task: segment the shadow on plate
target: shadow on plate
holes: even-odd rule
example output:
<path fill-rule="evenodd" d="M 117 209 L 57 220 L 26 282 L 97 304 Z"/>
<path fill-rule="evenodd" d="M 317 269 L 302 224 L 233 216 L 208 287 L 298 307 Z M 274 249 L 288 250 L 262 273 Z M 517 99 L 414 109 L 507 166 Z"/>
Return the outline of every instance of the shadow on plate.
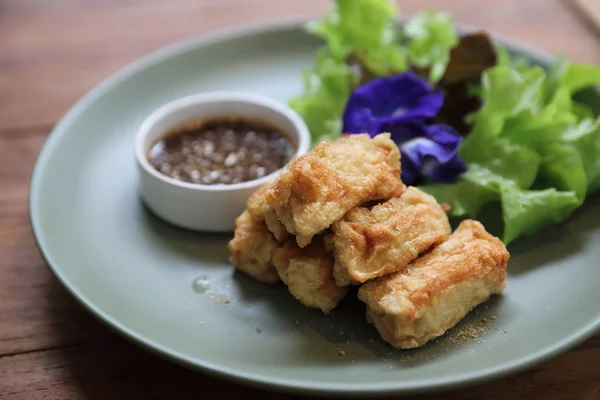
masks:
<path fill-rule="evenodd" d="M 149 399 L 177 398 L 182 399 L 198 399 L 198 388 L 206 388 L 225 395 L 238 393 L 247 397 L 254 394 L 264 399 L 279 398 L 277 394 L 240 385 L 200 373 L 159 357 L 118 335 L 84 311 L 49 272 L 44 269 L 38 272 L 46 277 L 46 281 L 40 284 L 38 293 L 41 298 L 42 311 L 49 319 L 41 325 L 49 338 L 53 338 L 61 346 L 56 349 L 50 348 L 45 350 L 38 361 L 45 369 L 61 372 L 61 382 L 57 383 L 57 391 L 68 386 L 72 398 L 83 398 L 91 400 L 144 398 Z M 490 394 L 514 396 L 513 388 L 527 388 L 525 392 L 532 398 L 541 398 L 555 394 L 557 379 L 573 399 L 593 396 L 597 391 L 598 366 L 594 362 L 593 342 L 587 342 L 575 350 L 561 355 L 522 374 L 511 377 L 495 386 L 488 383 L 468 388 L 461 388 L 452 393 L 434 394 L 430 396 L 405 397 L 409 399 L 435 400 L 441 396 L 463 398 L 489 398 Z M 400 368 L 414 366 L 411 360 L 427 359 L 428 347 L 438 346 L 437 340 L 433 345 L 420 350 L 406 352 L 406 361 L 397 363 Z M 580 368 L 582 357 L 589 360 L 589 368 Z M 301 396 L 281 395 L 286 398 L 300 400 Z M 337 357 L 342 362 L 348 362 L 348 357 Z M 373 339 L 378 334 L 372 329 Z M 532 384 L 531 379 L 536 379 L 536 384 Z M 438 341 L 445 341 L 445 336 Z"/>
<path fill-rule="evenodd" d="M 140 201 L 139 214 L 139 223 L 148 229 L 141 230 L 147 235 L 149 240 L 159 246 L 166 248 L 170 251 L 175 252 L 188 258 L 198 259 L 202 259 L 204 265 L 221 265 L 228 262 L 228 253 L 226 245 L 227 241 L 232 237 L 232 233 L 216 233 L 200 232 L 184 229 L 168 223 L 157 216 Z"/>
<path fill-rule="evenodd" d="M 262 284 L 243 274 L 235 271 L 229 266 L 231 272 L 222 276 L 231 283 L 237 293 L 233 302 L 239 305 L 229 307 L 229 312 L 240 313 L 240 317 L 246 317 L 254 308 L 253 319 L 249 326 L 250 334 L 260 334 L 272 331 L 287 335 L 299 345 L 293 359 L 316 363 L 337 365 L 369 361 L 385 361 L 390 368 L 415 367 L 447 357 L 458 351 L 464 351 L 491 334 L 496 334 L 493 321 L 486 325 L 481 322 L 482 316 L 490 317 L 498 313 L 506 300 L 501 296 L 496 296 L 475 309 L 456 326 L 441 337 L 420 348 L 411 350 L 395 350 L 381 339 L 375 328 L 365 320 L 365 305 L 357 299 L 356 290 L 350 292 L 345 300 L 328 316 L 317 310 L 306 308 L 293 298 L 282 284 L 271 286 Z M 600 200 L 600 194 L 592 197 L 564 223 L 544 230 L 537 234 L 519 239 L 510 245 L 511 259 L 509 266 L 509 275 L 517 275 L 540 268 L 577 253 L 585 243 L 590 233 L 598 227 L 600 219 L 600 207 L 595 206 Z M 167 224 L 144 207 L 140 207 L 141 219 L 156 246 L 163 246 L 188 257 L 202 260 L 203 265 L 212 264 L 221 268 L 228 263 L 227 241 L 231 238 L 231 234 L 200 233 L 186 230 Z M 493 234 L 498 221 L 482 219 Z"/>
<path fill-rule="evenodd" d="M 265 306 L 265 316 L 256 321 L 263 331 L 275 330 L 279 334 L 286 334 L 299 345 L 293 359 L 313 363 L 338 365 L 372 361 L 376 362 L 385 361 L 385 367 L 393 368 L 414 367 L 439 360 L 465 348 L 470 346 L 473 342 L 485 339 L 485 335 L 496 333 L 491 317 L 500 306 L 504 298 L 496 296 L 475 309 L 458 325 L 439 338 L 418 349 L 404 350 L 395 350 L 381 338 L 374 326 L 368 323 L 365 316 L 365 306 L 357 297 L 357 290 L 351 291 L 343 302 L 328 315 L 316 310 L 305 307 L 292 297 L 282 284 L 272 286 L 264 285 L 236 271 L 233 275 L 234 284 L 238 287 L 242 301 L 253 305 L 258 303 Z M 487 314 L 489 322 L 484 325 L 480 319 Z"/>

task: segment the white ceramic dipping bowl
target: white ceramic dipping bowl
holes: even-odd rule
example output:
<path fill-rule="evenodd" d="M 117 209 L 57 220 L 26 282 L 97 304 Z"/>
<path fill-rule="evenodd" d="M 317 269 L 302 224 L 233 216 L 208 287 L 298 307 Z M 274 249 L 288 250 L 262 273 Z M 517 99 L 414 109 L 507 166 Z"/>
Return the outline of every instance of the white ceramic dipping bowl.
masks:
<path fill-rule="evenodd" d="M 182 98 L 162 106 L 147 117 L 139 128 L 135 144 L 135 156 L 138 166 L 140 182 L 139 188 L 142 199 L 148 208 L 159 217 L 172 224 L 187 229 L 214 232 L 229 232 L 235 229 L 235 219 L 245 210 L 247 200 L 257 189 L 281 171 L 280 170 L 259 179 L 240 183 L 223 185 L 206 185 L 183 182 L 169 177 L 156 170 L 149 162 L 148 156 L 155 143 L 171 130 L 185 124 L 204 119 L 223 117 L 238 117 L 263 121 L 272 124 L 289 137 L 296 149 L 294 158 L 308 152 L 310 145 L 310 134 L 304 122 L 297 113 L 285 105 L 260 95 L 234 92 L 211 92 Z"/>

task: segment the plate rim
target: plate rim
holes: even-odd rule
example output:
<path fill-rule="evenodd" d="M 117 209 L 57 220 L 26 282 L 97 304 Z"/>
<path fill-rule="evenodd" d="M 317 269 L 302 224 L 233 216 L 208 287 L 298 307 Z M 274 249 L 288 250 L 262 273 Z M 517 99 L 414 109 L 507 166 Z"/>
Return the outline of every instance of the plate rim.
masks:
<path fill-rule="evenodd" d="M 600 330 L 600 315 L 562 340 L 535 353 L 512 362 L 447 379 L 431 378 L 411 382 L 401 381 L 394 383 L 375 383 L 353 387 L 346 384 L 329 384 L 267 376 L 222 366 L 195 358 L 169 348 L 127 327 L 104 312 L 73 284 L 69 280 L 67 274 L 52 260 L 51 247 L 45 243 L 44 233 L 38 222 L 40 210 L 38 194 L 44 166 L 62 137 L 69 131 L 69 124 L 96 99 L 147 67 L 190 50 L 205 47 L 213 44 L 246 36 L 278 32 L 282 30 L 300 29 L 315 17 L 294 17 L 266 20 L 242 24 L 235 27 L 226 27 L 195 35 L 155 50 L 126 65 L 95 85 L 91 90 L 74 103 L 49 133 L 35 161 L 28 192 L 28 218 L 35 244 L 48 269 L 74 299 L 94 317 L 115 332 L 152 353 L 184 366 L 218 378 L 233 381 L 248 386 L 279 391 L 315 395 L 338 396 L 342 395 L 356 397 L 370 395 L 410 394 L 443 391 L 499 379 L 520 372 L 569 350 L 593 336 Z M 488 33 L 495 42 L 511 50 L 527 54 L 544 65 L 550 63 L 555 57 L 541 49 L 529 44 L 497 34 L 490 30 L 459 24 L 453 24 L 461 34 L 480 30 Z M 400 25 L 406 18 L 399 18 Z"/>

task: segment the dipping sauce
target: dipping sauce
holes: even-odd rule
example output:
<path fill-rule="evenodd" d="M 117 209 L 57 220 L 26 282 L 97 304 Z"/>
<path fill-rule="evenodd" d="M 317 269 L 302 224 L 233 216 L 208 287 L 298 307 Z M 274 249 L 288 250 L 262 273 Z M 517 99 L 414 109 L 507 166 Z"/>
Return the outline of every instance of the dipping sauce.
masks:
<path fill-rule="evenodd" d="M 174 129 L 169 132 L 150 149 L 149 162 L 156 170 L 167 176 L 185 182 L 209 185 L 242 183 L 264 177 L 278 170 L 290 161 L 295 151 L 293 144 L 280 130 L 263 122 L 238 118 L 219 118 L 194 122 Z"/>

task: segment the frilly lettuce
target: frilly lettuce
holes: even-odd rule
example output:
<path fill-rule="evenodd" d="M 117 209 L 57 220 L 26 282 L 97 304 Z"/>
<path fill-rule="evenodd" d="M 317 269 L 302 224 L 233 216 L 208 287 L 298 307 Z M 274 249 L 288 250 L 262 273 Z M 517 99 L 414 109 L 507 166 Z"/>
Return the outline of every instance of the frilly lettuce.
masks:
<path fill-rule="evenodd" d="M 356 60 L 369 76 L 383 76 L 408 70 L 410 64 L 426 67 L 432 66 L 430 74 L 433 78 L 440 78 L 448 61 L 450 48 L 457 42 L 457 36 L 452 27 L 452 23 L 448 15 L 431 12 L 424 12 L 414 17 L 409 23 L 410 29 L 408 34 L 399 29 L 395 19 L 399 11 L 392 0 L 358 0 L 348 1 L 338 0 L 333 2 L 330 11 L 320 20 L 309 23 L 306 28 L 311 33 L 323 39 L 325 44 L 317 51 L 314 67 L 310 70 L 304 72 L 304 92 L 290 100 L 290 104 L 306 122 L 315 144 L 322 140 L 330 139 L 340 134 L 333 129 L 341 127 L 341 116 L 346 102 L 352 90 L 361 82 L 362 78 L 349 60 Z M 408 47 L 401 44 L 407 35 L 413 38 Z"/>
<path fill-rule="evenodd" d="M 600 67 L 581 66 L 560 60 L 561 68 L 553 68 L 549 74 L 537 66 L 518 70 L 503 63 L 483 73 L 481 96 L 484 104 L 471 119 L 474 127 L 461 146 L 460 154 L 470 167 L 455 185 L 425 185 L 424 189 L 452 206 L 451 215 L 476 217 L 485 204 L 499 200 L 503 212 L 504 230 L 503 240 L 508 243 L 520 236 L 533 233 L 546 226 L 562 221 L 583 203 L 588 193 L 600 189 L 600 121 L 584 117 L 590 114 L 579 111 L 571 97 L 576 91 L 595 83 L 600 83 Z M 586 78 L 575 77 L 571 71 L 586 73 Z"/>
<path fill-rule="evenodd" d="M 381 75 L 396 71 L 404 71 L 407 67 L 406 51 L 398 43 L 399 38 L 394 19 L 397 13 L 394 3 L 388 0 L 357 0 L 353 1 L 335 1 L 329 13 L 320 21 L 312 22 L 307 25 L 308 31 L 325 40 L 325 46 L 331 58 L 343 62 L 352 54 L 358 56 L 365 65 L 376 75 Z"/>
<path fill-rule="evenodd" d="M 393 3 L 388 0 L 361 0 L 357 1 L 335 1 L 331 10 L 322 20 L 309 23 L 307 27 L 308 31 L 322 38 L 326 43 L 317 51 L 314 68 L 304 72 L 304 92 L 290 100 L 290 106 L 296 110 L 305 121 L 311 133 L 313 145 L 323 140 L 336 138 L 340 133 L 342 112 L 352 89 L 358 85 L 360 77 L 347 62 L 350 57 L 358 58 L 369 72 L 378 75 L 383 75 L 395 70 L 401 71 L 406 69 L 407 63 L 405 52 L 398 44 L 394 20 L 397 11 Z"/>
<path fill-rule="evenodd" d="M 509 243 L 520 236 L 534 233 L 545 227 L 562 221 L 583 203 L 587 194 L 600 189 L 600 119 L 591 118 L 591 109 L 573 100 L 572 95 L 583 88 L 600 83 L 600 67 L 568 63 L 560 58 L 548 73 L 539 67 L 525 67 L 523 63 L 516 69 L 506 53 L 501 53 L 499 64 L 483 73 L 480 92 L 483 104 L 478 112 L 470 117 L 473 127 L 458 151 L 470 168 L 453 184 L 427 184 L 421 188 L 450 205 L 450 215 L 458 217 L 476 217 L 487 203 L 500 202 L 503 215 L 504 228 L 503 241 Z"/>
<path fill-rule="evenodd" d="M 491 172 L 486 168 L 473 163 L 457 183 L 451 184 L 430 184 L 419 186 L 422 190 L 432 195 L 441 203 L 445 203 L 451 207 L 448 212 L 450 216 L 458 217 L 469 216 L 476 216 L 485 205 L 491 202 L 499 200 L 499 193 L 500 185 L 506 181 L 498 175 Z"/>
<path fill-rule="evenodd" d="M 350 94 L 356 79 L 349 67 L 344 62 L 339 62 L 334 59 L 325 56 L 318 57 L 314 71 L 305 71 L 303 77 L 305 90 L 303 95 L 292 98 L 290 104 L 303 118 L 312 134 L 313 145 L 323 140 L 331 140 L 340 135 L 341 117 L 346 101 Z"/>
<path fill-rule="evenodd" d="M 558 223 L 568 217 L 580 204 L 579 200 L 573 191 L 564 192 L 551 188 L 540 190 L 526 190 L 515 188 L 511 186 L 502 186 L 500 191 L 504 225 L 504 229 L 503 242 L 509 243 L 519 236 L 534 233 L 546 226 Z"/>
<path fill-rule="evenodd" d="M 575 193 L 576 196 L 582 203 L 585 198 L 587 193 L 587 179 L 581 155 L 575 148 L 567 144 L 561 143 L 550 143 L 540 147 L 541 162 L 540 171 L 540 179 L 543 186 L 552 187 L 562 191 Z"/>
<path fill-rule="evenodd" d="M 478 142 L 475 136 L 469 136 L 463 143 L 459 151 L 459 153 L 465 162 L 470 166 L 475 164 L 483 167 L 503 178 L 512 182 L 517 186 L 523 188 L 531 187 L 537 175 L 540 163 L 540 156 L 535 152 L 525 147 L 514 144 L 503 138 L 480 138 Z"/>
<path fill-rule="evenodd" d="M 447 65 L 449 61 L 450 51 L 458 42 L 458 37 L 452 23 L 451 17 L 447 14 L 428 10 L 420 13 L 411 18 L 404 27 L 404 33 L 409 40 L 408 47 L 410 58 L 412 63 L 419 67 L 425 67 L 429 69 L 429 81 L 436 82 L 440 80 L 444 74 Z"/>
<path fill-rule="evenodd" d="M 509 243 L 519 236 L 533 233 L 549 225 L 562 221 L 584 202 L 587 195 L 600 189 L 600 121 L 587 105 L 576 100 L 578 91 L 600 84 L 600 67 L 570 62 L 559 56 L 549 70 L 533 65 L 528 60 L 513 56 L 503 48 L 495 48 L 495 66 L 485 69 L 480 79 L 467 82 L 470 95 L 477 96 L 482 104 L 464 120 L 468 123 L 466 135 L 459 148 L 459 154 L 469 167 L 455 183 L 423 183 L 420 187 L 451 206 L 451 216 L 476 218 L 488 203 L 500 203 L 504 225 L 503 242 Z M 442 85 L 452 49 L 457 47 L 458 38 L 447 14 L 428 11 L 415 15 L 401 28 L 395 23 L 397 12 L 394 2 L 387 0 L 335 0 L 331 11 L 321 20 L 308 25 L 308 30 L 324 40 L 324 45 L 317 53 L 314 67 L 304 75 L 304 92 L 291 100 L 291 104 L 306 121 L 313 137 L 313 143 L 337 137 L 342 131 L 342 114 L 349 97 L 356 87 L 377 77 L 411 70 L 427 77 L 432 84 Z"/>
<path fill-rule="evenodd" d="M 594 192 L 600 189 L 600 119 L 585 119 L 580 122 L 572 126 L 564 132 L 561 138 L 564 144 L 573 147 L 581 157 L 584 172 L 587 179 L 587 186 L 588 192 Z"/>

